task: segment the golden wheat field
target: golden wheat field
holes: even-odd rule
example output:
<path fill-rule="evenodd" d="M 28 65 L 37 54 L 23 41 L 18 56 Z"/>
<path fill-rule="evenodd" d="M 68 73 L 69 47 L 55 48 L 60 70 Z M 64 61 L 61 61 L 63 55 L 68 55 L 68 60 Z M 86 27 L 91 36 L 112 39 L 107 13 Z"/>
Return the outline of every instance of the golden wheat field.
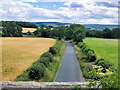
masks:
<path fill-rule="evenodd" d="M 21 32 L 25 33 L 29 32 L 27 31 L 33 32 L 38 29 L 36 28 L 21 28 L 24 30 Z"/>
<path fill-rule="evenodd" d="M 39 58 L 41 54 L 47 51 L 48 51 L 49 47 L 55 44 L 55 40 L 54 39 L 42 38 L 2 38 L 2 81 L 13 81 L 15 77 L 16 77 L 20 74 L 30 66 L 31 66 L 33 62 L 34 62 Z"/>

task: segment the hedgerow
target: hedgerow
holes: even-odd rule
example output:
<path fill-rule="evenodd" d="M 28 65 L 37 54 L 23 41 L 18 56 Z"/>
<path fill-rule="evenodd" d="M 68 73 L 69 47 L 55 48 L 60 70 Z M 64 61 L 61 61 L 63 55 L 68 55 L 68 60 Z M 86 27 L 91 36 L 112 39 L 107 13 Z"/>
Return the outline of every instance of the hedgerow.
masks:
<path fill-rule="evenodd" d="M 59 41 L 57 41 L 55 45 L 51 47 L 50 46 L 49 52 L 53 55 L 55 55 L 59 53 L 61 46 L 61 42 Z"/>
<path fill-rule="evenodd" d="M 92 81 L 93 82 L 89 83 L 92 85 L 88 85 L 88 86 L 92 87 L 93 84 L 92 84 L 91 83 L 93 83 L 96 81 L 100 81 L 98 87 L 102 86 L 102 88 L 118 88 L 118 84 L 117 80 L 118 80 L 117 72 L 118 72 L 112 64 L 111 64 L 107 61 L 103 59 L 98 59 L 97 55 L 96 55 L 94 50 L 90 49 L 87 45 L 86 46 L 84 42 L 80 42 L 79 41 L 78 46 L 81 50 L 80 49 L 80 53 L 83 53 L 84 55 L 84 57 L 80 56 L 82 57 L 79 59 L 80 68 L 81 67 L 84 78 L 88 81 Z"/>
<path fill-rule="evenodd" d="M 45 72 L 45 66 L 41 63 L 36 63 L 34 64 L 29 68 L 28 73 L 29 78 L 33 79 L 34 80 L 39 80 L 44 76 Z"/>
<path fill-rule="evenodd" d="M 42 57 L 37 60 L 39 61 L 37 62 L 42 63 L 47 67 L 49 66 L 50 61 L 48 57 Z"/>
<path fill-rule="evenodd" d="M 51 63 L 53 60 L 53 56 L 50 52 L 46 52 L 42 54 L 41 57 L 48 57 Z"/>

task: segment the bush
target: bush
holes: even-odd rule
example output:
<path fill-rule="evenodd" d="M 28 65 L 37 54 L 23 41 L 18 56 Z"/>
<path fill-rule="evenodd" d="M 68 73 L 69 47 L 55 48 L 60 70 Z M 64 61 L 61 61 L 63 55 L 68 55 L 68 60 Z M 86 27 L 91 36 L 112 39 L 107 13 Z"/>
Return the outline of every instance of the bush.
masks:
<path fill-rule="evenodd" d="M 38 62 L 43 63 L 47 68 L 48 66 L 50 61 L 48 57 L 40 57 L 42 58 L 38 59 Z"/>
<path fill-rule="evenodd" d="M 83 52 L 84 50 L 87 46 L 85 44 L 82 48 Z"/>
<path fill-rule="evenodd" d="M 104 61 L 104 59 L 100 59 L 96 61 L 95 64 L 96 65 L 98 65 L 99 60 L 100 61 Z"/>
<path fill-rule="evenodd" d="M 90 54 L 95 54 L 91 51 L 90 50 L 87 54 L 87 56 L 92 55 Z"/>
<path fill-rule="evenodd" d="M 113 66 L 106 61 L 100 60 L 102 61 L 99 61 L 97 65 L 100 66 L 104 67 L 103 68 L 107 69 L 111 66 Z"/>
<path fill-rule="evenodd" d="M 53 55 L 51 53 L 47 52 L 46 52 L 40 56 L 43 57 L 48 57 L 51 63 L 53 60 Z"/>
<path fill-rule="evenodd" d="M 83 75 L 85 78 L 88 78 L 88 74 L 87 76 L 88 72 L 90 72 L 92 70 L 92 66 L 88 64 L 85 64 L 81 67 Z"/>
<path fill-rule="evenodd" d="M 103 86 L 101 87 L 104 88 L 108 90 L 112 90 L 113 89 L 114 90 L 116 90 L 114 89 L 119 90 L 118 87 L 119 89 L 119 84 L 118 79 L 119 81 L 118 73 L 115 73 L 106 77 L 105 76 L 99 80 L 100 82 L 99 86 Z"/>
<path fill-rule="evenodd" d="M 94 53 L 95 53 L 94 50 L 88 48 L 88 50 L 87 48 L 85 52 L 88 54 L 89 52 Z"/>
<path fill-rule="evenodd" d="M 84 53 L 85 51 L 86 55 L 89 49 L 88 47 L 84 49 Z"/>
<path fill-rule="evenodd" d="M 44 76 L 45 72 L 45 68 L 44 64 L 40 63 L 35 63 L 34 65 L 33 63 L 31 67 L 30 67 L 28 75 L 30 79 L 37 80 L 39 80 Z"/>
<path fill-rule="evenodd" d="M 79 60 L 86 61 L 87 59 L 87 57 L 83 57 Z"/>
<path fill-rule="evenodd" d="M 57 54 L 58 51 L 57 50 L 55 47 L 50 47 L 49 52 L 53 55 Z"/>
<path fill-rule="evenodd" d="M 78 47 L 82 48 L 85 44 L 86 43 L 80 42 L 78 43 Z"/>
<path fill-rule="evenodd" d="M 88 55 L 88 60 L 89 62 L 93 62 L 96 61 L 96 55 L 95 54 L 92 54 Z"/>

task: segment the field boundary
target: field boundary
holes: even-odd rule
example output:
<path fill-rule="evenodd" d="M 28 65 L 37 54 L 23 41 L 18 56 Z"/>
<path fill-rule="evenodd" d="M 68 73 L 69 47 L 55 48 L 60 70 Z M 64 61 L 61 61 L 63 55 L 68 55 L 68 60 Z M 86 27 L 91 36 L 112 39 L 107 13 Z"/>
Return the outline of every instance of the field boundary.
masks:
<path fill-rule="evenodd" d="M 35 62 L 27 69 L 26 68 L 26 72 L 25 70 L 21 75 L 17 76 L 17 78 L 15 78 L 15 81 L 31 81 L 44 82 L 48 81 L 51 82 L 53 81 L 55 76 L 58 69 L 58 67 L 64 54 L 65 48 L 65 43 L 66 42 L 62 41 L 57 40 L 56 43 L 57 44 L 55 44 L 49 48 L 49 50 L 41 55 L 39 59 Z M 29 75 L 32 75 L 29 73 L 33 73 L 31 72 L 39 73 L 41 74 L 37 76 L 36 75 L 32 77 L 31 79 Z M 44 76 L 39 76 L 42 74 Z M 35 77 L 39 78 L 37 79 L 35 79 Z M 48 60 L 52 60 L 53 61 L 48 61 Z M 40 71 L 39 68 L 42 68 Z M 53 52 L 56 54 L 51 53 Z M 35 71 L 37 70 L 38 68 L 38 71 Z M 35 70 L 33 70 L 34 69 L 35 67 Z M 39 65 L 40 64 L 42 65 Z"/>

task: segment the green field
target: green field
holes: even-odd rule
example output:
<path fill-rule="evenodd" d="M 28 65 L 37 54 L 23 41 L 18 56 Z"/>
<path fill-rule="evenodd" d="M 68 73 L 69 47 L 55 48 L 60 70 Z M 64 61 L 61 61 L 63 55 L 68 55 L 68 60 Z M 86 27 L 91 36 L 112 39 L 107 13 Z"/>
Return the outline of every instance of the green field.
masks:
<path fill-rule="evenodd" d="M 85 44 L 86 42 L 86 46 L 87 44 L 89 48 L 93 49 L 96 53 L 98 57 L 98 58 L 102 58 L 108 61 L 112 64 L 114 64 L 117 69 L 118 65 L 118 39 L 109 39 L 95 38 L 87 38 L 85 39 L 84 40 Z"/>

